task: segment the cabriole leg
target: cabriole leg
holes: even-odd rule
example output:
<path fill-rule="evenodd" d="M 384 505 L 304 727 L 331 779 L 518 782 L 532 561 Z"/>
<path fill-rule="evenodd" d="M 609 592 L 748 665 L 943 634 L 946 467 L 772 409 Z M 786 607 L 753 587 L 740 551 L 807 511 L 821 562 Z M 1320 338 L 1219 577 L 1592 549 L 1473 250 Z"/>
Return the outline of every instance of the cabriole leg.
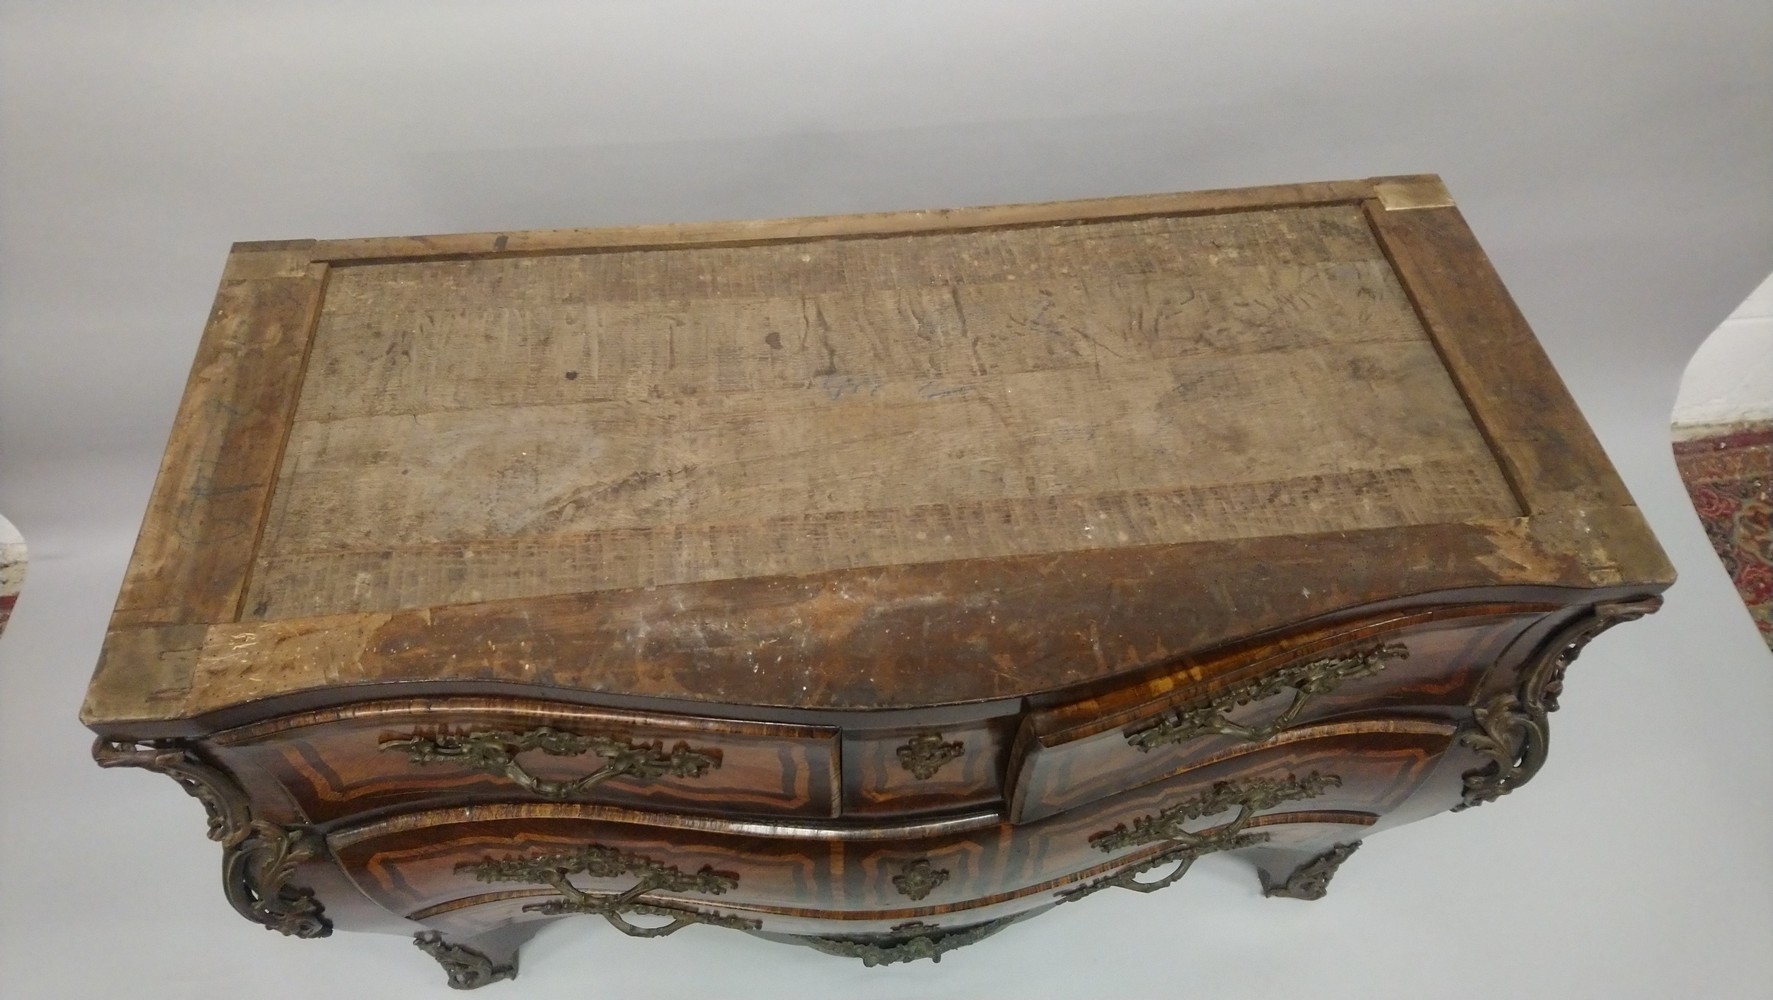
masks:
<path fill-rule="evenodd" d="M 1304 900 L 1317 900 L 1326 896 L 1328 886 L 1341 864 L 1361 846 L 1360 840 L 1335 845 L 1318 853 L 1272 849 L 1250 852 L 1256 864 L 1264 895 Z"/>
<path fill-rule="evenodd" d="M 414 944 L 437 961 L 447 973 L 449 987 L 456 989 L 475 989 L 498 981 L 516 978 L 518 970 L 518 949 L 537 929 L 535 925 L 506 927 L 463 942 L 448 942 L 441 933 L 433 930 L 422 932 L 414 936 Z"/>

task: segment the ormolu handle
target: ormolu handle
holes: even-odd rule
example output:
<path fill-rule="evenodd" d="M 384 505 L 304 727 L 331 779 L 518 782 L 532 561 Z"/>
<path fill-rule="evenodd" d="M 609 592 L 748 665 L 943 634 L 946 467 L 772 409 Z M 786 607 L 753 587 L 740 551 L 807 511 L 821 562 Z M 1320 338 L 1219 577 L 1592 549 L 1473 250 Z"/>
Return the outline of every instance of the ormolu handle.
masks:
<path fill-rule="evenodd" d="M 499 730 L 477 731 L 462 735 L 415 736 L 381 742 L 380 749 L 407 753 L 415 764 L 452 763 L 478 771 L 502 775 L 535 794 L 549 799 L 572 799 L 613 778 L 626 777 L 649 780 L 665 777 L 698 778 L 722 764 L 719 750 L 694 750 L 681 741 L 667 752 L 660 741 L 641 743 L 603 735 L 584 736 L 544 727 L 521 733 Z M 601 768 L 580 778 L 564 781 L 540 778 L 528 772 L 517 760 L 518 755 L 534 749 L 553 756 L 575 756 L 592 753 L 607 761 Z"/>
<path fill-rule="evenodd" d="M 1211 734 L 1233 736 L 1248 742 L 1262 742 L 1289 726 L 1315 697 L 1332 691 L 1348 680 L 1378 674 L 1389 660 L 1408 658 L 1408 648 L 1401 644 L 1385 644 L 1363 650 L 1287 666 L 1268 675 L 1217 693 L 1205 701 L 1165 713 L 1155 724 L 1127 734 L 1127 742 L 1142 752 Z M 1289 688 L 1296 693 L 1287 708 L 1263 726 L 1249 726 L 1230 721 L 1225 714 L 1237 707 L 1270 698 Z"/>
<path fill-rule="evenodd" d="M 1142 859 L 1115 872 L 1059 893 L 1059 902 L 1071 902 L 1112 886 L 1147 893 L 1169 886 L 1185 876 L 1196 859 L 1211 853 L 1241 849 L 1265 842 L 1268 834 L 1243 832 L 1257 812 L 1287 802 L 1314 798 L 1343 783 L 1339 776 L 1311 772 L 1302 778 L 1290 774 L 1280 779 L 1263 778 L 1216 782 L 1211 788 L 1154 814 L 1136 818 L 1130 827 L 1124 823 L 1091 836 L 1088 843 L 1097 850 L 1108 853 L 1150 844 L 1170 845 L 1168 849 Z M 1190 830 L 1185 824 L 1221 814 L 1235 808 L 1238 813 L 1228 822 L 1208 829 Z M 1135 876 L 1167 864 L 1177 865 L 1171 873 L 1153 882 L 1139 882 Z"/>
<path fill-rule="evenodd" d="M 1184 847 L 1201 846 L 1209 841 L 1237 834 L 1257 812 L 1287 802 L 1314 798 L 1342 784 L 1341 776 L 1313 771 L 1303 778 L 1289 775 L 1281 779 L 1260 778 L 1217 782 L 1209 789 L 1152 815 L 1136 818 L 1129 828 L 1125 823 L 1090 836 L 1090 846 L 1106 853 L 1151 843 L 1171 843 Z M 1228 823 L 1208 831 L 1191 831 L 1185 828 L 1186 823 L 1225 812 L 1235 807 L 1238 815 Z"/>
<path fill-rule="evenodd" d="M 649 895 L 657 892 L 720 895 L 738 886 L 740 876 L 706 867 L 691 873 L 648 857 L 597 844 L 588 844 L 571 851 L 537 856 L 510 856 L 458 864 L 455 871 L 470 873 L 481 882 L 513 882 L 547 885 L 560 894 L 558 898 L 524 906 L 524 911 L 550 914 L 584 913 L 601 916 L 619 931 L 631 937 L 661 937 L 694 923 L 750 930 L 760 927 L 758 920 L 687 907 L 672 901 L 649 901 Z M 594 893 L 579 888 L 570 881 L 572 875 L 584 875 L 594 879 L 636 878 L 635 884 L 621 893 Z M 660 927 L 637 926 L 625 918 L 630 913 L 669 917 L 671 922 Z"/>

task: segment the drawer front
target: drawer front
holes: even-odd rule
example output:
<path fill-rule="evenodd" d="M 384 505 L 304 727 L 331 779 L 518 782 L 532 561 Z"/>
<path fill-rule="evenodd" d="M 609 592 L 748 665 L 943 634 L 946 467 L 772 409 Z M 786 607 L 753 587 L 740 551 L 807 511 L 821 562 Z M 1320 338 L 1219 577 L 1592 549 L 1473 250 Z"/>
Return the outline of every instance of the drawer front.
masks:
<path fill-rule="evenodd" d="M 369 811 L 443 800 L 534 800 L 605 803 L 677 811 L 768 816 L 831 817 L 837 808 L 840 773 L 838 734 L 834 728 L 731 721 L 694 720 L 556 705 L 474 699 L 433 699 L 365 704 L 286 717 L 220 734 L 214 742 L 226 762 L 262 769 L 281 783 L 312 822 L 324 823 Z"/>
<path fill-rule="evenodd" d="M 1428 612 L 1365 625 L 1322 630 L 1193 665 L 1142 685 L 1028 715 L 1012 752 L 1010 819 L 1027 823 L 1100 799 L 1130 786 L 1162 780 L 1202 760 L 1266 742 L 1293 728 L 1330 720 L 1404 711 L 1435 715 L 1468 703 L 1485 675 L 1516 637 L 1540 617 L 1535 606 L 1481 606 Z"/>
<path fill-rule="evenodd" d="M 703 922 L 791 933 L 866 933 L 918 920 L 962 924 L 1046 906 L 1091 891 L 1129 867 L 1195 844 L 1201 852 L 1246 847 L 1288 823 L 1335 824 L 1364 829 L 1407 800 L 1433 771 L 1455 730 L 1445 723 L 1392 722 L 1313 729 L 1044 822 L 1015 827 L 992 815 L 872 828 L 807 824 L 742 824 L 575 804 L 505 804 L 408 814 L 333 832 L 328 846 L 367 895 L 397 914 L 423 920 L 488 904 L 520 902 L 520 914 L 589 913 L 609 917 L 611 911 L 705 914 Z"/>
<path fill-rule="evenodd" d="M 844 815 L 903 815 L 994 807 L 1002 801 L 1002 773 L 1019 718 L 1008 716 L 997 719 L 969 722 L 946 727 L 929 726 L 876 732 L 844 733 Z"/>
<path fill-rule="evenodd" d="M 1142 891 L 1165 887 L 1176 873 L 1177 860 L 1167 860 L 1158 851 L 1145 858 L 1112 862 L 1071 878 L 1059 887 L 978 900 L 972 905 L 841 913 L 747 906 L 721 897 L 682 902 L 695 916 L 684 923 L 705 923 L 798 938 L 815 937 L 852 940 L 903 936 L 913 924 L 923 935 L 995 927 L 1035 913 L 1054 903 L 1081 901 L 1097 892 L 1124 886 Z M 1373 831 L 1372 817 L 1357 812 L 1280 812 L 1254 818 L 1245 833 L 1263 838 L 1261 846 L 1244 848 L 1252 862 L 1263 864 L 1262 846 L 1310 854 L 1363 839 Z M 451 940 L 470 939 L 509 925 L 557 918 L 571 914 L 542 912 L 548 896 L 483 893 L 417 911 L 425 927 L 441 929 Z M 676 922 L 671 914 L 656 912 L 635 914 L 632 924 L 655 927 Z M 868 960 L 867 952 L 839 948 L 824 951 Z M 600 925 L 586 927 L 588 933 L 605 934 L 608 930 Z M 1284 877 L 1290 857 L 1273 867 Z"/>

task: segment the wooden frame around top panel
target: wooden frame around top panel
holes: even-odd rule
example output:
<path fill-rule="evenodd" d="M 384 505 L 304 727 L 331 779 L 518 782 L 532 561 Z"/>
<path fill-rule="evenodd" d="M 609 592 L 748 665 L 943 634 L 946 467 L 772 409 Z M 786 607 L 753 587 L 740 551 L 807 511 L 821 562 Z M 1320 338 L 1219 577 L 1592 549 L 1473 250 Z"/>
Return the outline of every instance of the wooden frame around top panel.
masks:
<path fill-rule="evenodd" d="M 298 396 L 313 332 L 323 301 L 326 266 L 310 260 L 311 240 L 287 243 L 239 244 L 231 252 L 201 340 L 111 621 L 111 631 L 236 621 Z"/>
<path fill-rule="evenodd" d="M 1247 580 L 1237 602 L 1246 609 L 1265 606 L 1291 620 L 1428 590 L 1510 585 L 1661 590 L 1674 576 L 1595 439 L 1437 177 L 1422 176 L 968 209 L 747 222 L 236 245 L 198 352 L 82 718 L 90 724 L 185 718 L 223 705 L 189 698 L 200 661 L 214 669 L 219 646 L 256 634 L 336 632 L 342 645 L 366 658 L 344 683 L 407 679 L 413 664 L 385 663 L 387 674 L 369 667 L 374 637 L 389 628 L 434 657 L 483 645 L 478 629 L 496 627 L 508 606 L 557 611 L 566 634 L 587 627 L 632 599 L 621 595 L 575 595 L 432 610 L 448 631 L 405 614 L 240 624 L 243 598 L 298 397 L 329 267 L 392 261 L 786 242 L 1330 204 L 1360 204 L 1527 516 L 1516 522 L 1423 526 L 1398 532 L 1376 548 L 1348 535 L 1318 539 L 1320 555 L 1371 562 L 1359 576 L 1375 591 L 1339 589 L 1336 607 L 1296 607 L 1279 599 L 1298 592 L 1298 580 Z M 1241 562 L 1280 558 L 1287 538 L 1189 544 L 1135 554 L 1171 569 L 1151 587 L 1178 600 Z M 940 565 L 820 574 L 800 588 L 814 596 L 828 585 L 898 588 L 942 573 Z M 311 683 L 266 667 L 262 682 L 234 688 L 233 695 L 279 696 L 278 676 L 297 688 Z M 685 587 L 725 608 L 748 588 L 746 580 Z M 1485 552 L 1512 553 L 1508 569 L 1470 563 L 1466 572 L 1430 555 L 1482 560 Z M 1010 575 L 1026 574 L 1025 559 L 981 560 Z M 1199 631 L 1202 641 L 1235 624 L 1227 621 Z M 1111 564 L 1114 554 L 1089 554 Z"/>
<path fill-rule="evenodd" d="M 1380 196 L 1365 202 L 1366 213 L 1380 244 L 1524 512 L 1530 515 L 1563 510 L 1631 506 L 1634 502 L 1607 459 L 1591 429 L 1465 221 L 1436 178 L 1416 178 L 1407 185 L 1382 186 Z M 1401 186 L 1411 195 L 1386 197 Z"/>
<path fill-rule="evenodd" d="M 1284 207 L 1360 203 L 1375 196 L 1374 181 L 1343 181 L 967 208 L 741 221 L 318 241 L 312 248 L 313 259 L 341 265 L 400 261 L 747 245 L 858 237 L 877 237 L 1162 216 L 1193 215 Z"/>

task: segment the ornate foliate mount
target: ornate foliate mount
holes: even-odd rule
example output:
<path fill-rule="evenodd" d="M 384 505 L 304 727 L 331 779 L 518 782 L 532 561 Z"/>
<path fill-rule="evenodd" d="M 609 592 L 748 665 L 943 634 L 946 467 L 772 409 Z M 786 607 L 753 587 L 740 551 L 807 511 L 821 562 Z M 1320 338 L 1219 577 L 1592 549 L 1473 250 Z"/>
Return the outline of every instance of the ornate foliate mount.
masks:
<path fill-rule="evenodd" d="M 917 780 L 927 780 L 934 777 L 944 766 L 964 755 L 964 742 L 945 742 L 939 734 L 921 734 L 911 738 L 908 742 L 896 749 L 896 755 L 903 769 L 908 770 Z"/>
<path fill-rule="evenodd" d="M 470 872 L 481 882 L 513 882 L 546 885 L 558 892 L 562 898 L 524 907 L 525 911 L 549 914 L 583 913 L 601 916 L 625 935 L 643 938 L 662 937 L 695 923 L 749 930 L 760 927 L 758 921 L 678 905 L 642 900 L 652 892 L 692 892 L 718 896 L 737 886 L 739 877 L 705 867 L 692 874 L 643 856 L 593 844 L 568 852 L 530 857 L 514 856 L 460 864 L 456 870 Z M 569 879 L 576 874 L 595 879 L 636 878 L 635 885 L 619 893 L 591 893 L 577 887 Z M 669 923 L 655 927 L 638 926 L 624 918 L 630 913 L 671 918 Z"/>
<path fill-rule="evenodd" d="M 1316 697 L 1331 692 L 1349 680 L 1377 675 L 1390 660 L 1407 659 L 1409 649 L 1401 644 L 1384 644 L 1361 650 L 1295 664 L 1218 693 L 1201 702 L 1165 713 L 1155 724 L 1127 734 L 1126 742 L 1143 752 L 1209 735 L 1232 736 L 1248 742 L 1262 742 L 1291 725 Z M 1226 714 L 1242 706 L 1272 698 L 1289 689 L 1295 692 L 1288 706 L 1265 724 L 1253 726 L 1232 722 Z"/>
<path fill-rule="evenodd" d="M 414 944 L 437 961 L 445 970 L 450 988 L 465 990 L 478 988 L 496 982 L 516 978 L 518 970 L 515 956 L 510 964 L 499 964 L 480 951 L 463 945 L 447 943 L 437 931 L 426 931 L 414 936 Z"/>
<path fill-rule="evenodd" d="M 921 858 L 906 865 L 900 873 L 890 880 L 898 892 L 915 901 L 924 899 L 936 888 L 948 881 L 951 876 L 948 870 L 935 868 L 928 858 Z"/>
<path fill-rule="evenodd" d="M 1459 811 L 1492 801 L 1530 781 L 1543 765 L 1548 753 L 1549 729 L 1543 700 L 1536 705 L 1514 693 L 1505 692 L 1495 695 L 1473 709 L 1473 727 L 1462 732 L 1458 742 L 1490 759 L 1490 763 L 1464 774 L 1461 801 L 1452 811 Z"/>
<path fill-rule="evenodd" d="M 681 741 L 667 752 L 661 741 L 642 743 L 604 735 L 580 735 L 542 726 L 522 733 L 499 730 L 476 731 L 460 735 L 415 736 L 381 742 L 381 750 L 406 753 L 414 764 L 450 763 L 487 773 L 504 776 L 538 796 L 558 800 L 572 799 L 607 781 L 620 777 L 651 781 L 663 777 L 698 778 L 721 765 L 721 754 L 715 749 L 694 750 Z M 535 749 L 552 756 L 577 756 L 592 753 L 606 761 L 601 768 L 580 778 L 564 781 L 540 778 L 528 772 L 517 760 L 518 755 Z"/>
<path fill-rule="evenodd" d="M 916 921 L 893 927 L 886 935 L 842 937 L 802 937 L 799 941 L 822 952 L 843 957 L 861 958 L 865 967 L 876 967 L 925 959 L 939 963 L 943 954 L 983 940 L 1019 919 L 1021 914 L 984 923 L 950 930 Z"/>
<path fill-rule="evenodd" d="M 1638 619 L 1657 610 L 1663 602 L 1657 596 L 1631 601 L 1602 603 L 1555 634 L 1521 676 L 1516 691 L 1497 693 L 1472 709 L 1473 723 L 1458 737 L 1461 744 L 1490 759 L 1486 766 L 1464 773 L 1461 802 L 1454 812 L 1492 801 L 1530 781 L 1544 764 L 1549 750 L 1548 712 L 1557 710 L 1566 671 L 1592 639 L 1617 623 Z"/>
<path fill-rule="evenodd" d="M 94 743 L 93 757 L 101 767 L 138 767 L 166 774 L 203 804 L 209 816 L 209 837 L 223 845 L 223 886 L 227 900 L 243 917 L 289 936 L 313 938 L 329 936 L 333 927 L 312 890 L 290 884 L 299 865 L 324 856 L 326 849 L 322 837 L 305 827 L 286 828 L 254 817 L 247 797 L 232 776 L 200 759 L 194 750 L 173 740 L 148 744 L 99 739 Z"/>
<path fill-rule="evenodd" d="M 1341 865 L 1362 845 L 1360 841 L 1337 845 L 1312 858 L 1297 868 L 1282 882 L 1273 882 L 1267 869 L 1259 869 L 1258 873 L 1264 896 L 1290 898 L 1311 901 L 1321 899 L 1327 894 L 1328 885 Z"/>
<path fill-rule="evenodd" d="M 1183 878 L 1196 860 L 1208 854 L 1253 846 L 1267 841 L 1267 834 L 1247 834 L 1242 832 L 1256 813 L 1284 802 L 1313 798 L 1342 783 L 1340 777 L 1313 772 L 1302 778 L 1290 775 L 1283 779 L 1256 779 L 1215 783 L 1209 790 L 1152 815 L 1136 819 L 1130 827 L 1124 824 L 1091 836 L 1089 843 L 1099 851 L 1111 852 L 1152 843 L 1171 843 L 1174 847 L 1058 895 L 1061 902 L 1071 902 L 1111 886 L 1149 893 L 1166 887 Z M 1185 825 L 1199 819 L 1218 815 L 1235 808 L 1238 812 L 1229 822 L 1206 830 L 1188 830 Z M 1150 882 L 1137 881 L 1138 875 L 1172 863 L 1177 867 L 1166 876 Z"/>
<path fill-rule="evenodd" d="M 1550 659 L 1550 669 L 1542 684 L 1540 700 L 1547 711 L 1557 711 L 1567 669 L 1579 656 L 1588 643 L 1614 625 L 1639 619 L 1658 610 L 1663 603 L 1661 597 L 1649 597 L 1631 601 L 1602 603 L 1595 606 L 1591 616 L 1574 624 L 1549 646 L 1557 654 Z"/>
<path fill-rule="evenodd" d="M 1166 851 L 1073 888 L 1061 891 L 1058 895 L 1060 903 L 1072 902 L 1108 888 L 1121 888 L 1144 893 L 1154 892 L 1172 885 L 1186 875 L 1194 862 L 1205 855 L 1222 851 L 1235 850 L 1264 843 L 1269 839 L 1267 834 L 1248 834 L 1234 831 L 1204 835 L 1197 843 Z M 1175 868 L 1164 877 L 1147 882 L 1138 880 L 1139 875 L 1173 864 Z"/>
<path fill-rule="evenodd" d="M 1152 815 L 1135 819 L 1131 827 L 1123 824 L 1090 836 L 1090 846 L 1106 853 L 1151 843 L 1169 842 L 1184 846 L 1200 845 L 1204 838 L 1221 836 L 1228 830 L 1241 830 L 1257 812 L 1285 802 L 1314 798 L 1330 788 L 1341 786 L 1341 777 L 1312 772 L 1302 779 L 1290 774 L 1284 779 L 1255 779 L 1217 782 L 1209 790 Z M 1209 834 L 1186 830 L 1185 823 L 1226 812 L 1234 808 L 1239 811 L 1234 819 Z"/>

